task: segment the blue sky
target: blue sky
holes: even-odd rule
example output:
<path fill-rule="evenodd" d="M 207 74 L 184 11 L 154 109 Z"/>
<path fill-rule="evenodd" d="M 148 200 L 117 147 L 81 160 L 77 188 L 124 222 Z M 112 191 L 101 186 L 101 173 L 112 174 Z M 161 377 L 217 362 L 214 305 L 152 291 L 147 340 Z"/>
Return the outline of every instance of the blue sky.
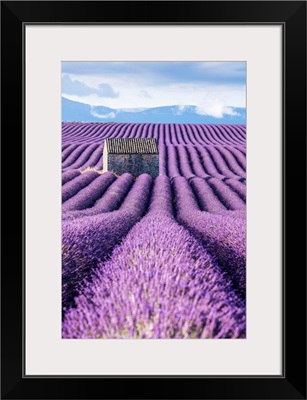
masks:
<path fill-rule="evenodd" d="M 185 106 L 189 105 L 196 106 L 197 113 L 201 115 L 209 115 L 219 119 L 227 115 L 231 115 L 235 112 L 233 108 L 246 108 L 246 62 L 240 62 L 62 62 L 62 95 L 68 99 L 96 106 L 104 106 L 116 109 L 138 109 L 174 105 Z"/>

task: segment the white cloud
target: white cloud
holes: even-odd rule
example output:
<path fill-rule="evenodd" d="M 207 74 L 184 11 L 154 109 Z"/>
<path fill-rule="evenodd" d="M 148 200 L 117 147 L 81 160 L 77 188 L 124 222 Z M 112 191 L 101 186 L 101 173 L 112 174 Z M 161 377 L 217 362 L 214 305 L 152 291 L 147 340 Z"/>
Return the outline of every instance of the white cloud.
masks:
<path fill-rule="evenodd" d="M 85 82 L 78 80 L 74 80 L 67 74 L 62 75 L 62 92 L 67 95 L 74 95 L 82 97 L 92 95 L 90 94 L 95 94 L 100 97 L 115 98 L 119 96 L 119 93 L 115 93 L 112 87 L 107 83 L 99 83 L 97 87 L 93 87 Z"/>
<path fill-rule="evenodd" d="M 221 96 L 214 94 L 209 94 L 198 104 L 196 105 L 195 112 L 200 115 L 205 115 L 212 116 L 216 118 L 222 118 L 226 115 L 235 116 L 239 116 L 240 114 L 234 110 L 233 105 L 229 106 L 228 100 L 225 99 L 225 96 L 221 95 Z"/>
<path fill-rule="evenodd" d="M 187 105 L 178 105 L 177 109 L 174 113 L 176 114 L 174 115 L 180 115 L 189 108 L 188 107 Z"/>
<path fill-rule="evenodd" d="M 116 115 L 116 113 L 115 112 L 111 112 L 106 114 L 102 114 L 98 113 L 91 108 L 91 109 L 90 113 L 95 117 L 103 119 L 114 119 Z"/>

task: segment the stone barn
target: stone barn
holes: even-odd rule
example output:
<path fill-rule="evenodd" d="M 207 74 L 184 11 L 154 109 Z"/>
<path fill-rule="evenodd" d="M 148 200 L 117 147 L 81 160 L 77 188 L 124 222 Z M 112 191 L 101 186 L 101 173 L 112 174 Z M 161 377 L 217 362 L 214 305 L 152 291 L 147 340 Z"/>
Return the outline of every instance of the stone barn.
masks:
<path fill-rule="evenodd" d="M 159 154 L 156 139 L 152 138 L 109 138 L 104 140 L 103 161 L 103 167 L 104 171 L 111 171 L 118 175 L 125 173 L 129 173 L 136 177 L 144 173 L 150 174 L 154 178 L 159 175 Z"/>

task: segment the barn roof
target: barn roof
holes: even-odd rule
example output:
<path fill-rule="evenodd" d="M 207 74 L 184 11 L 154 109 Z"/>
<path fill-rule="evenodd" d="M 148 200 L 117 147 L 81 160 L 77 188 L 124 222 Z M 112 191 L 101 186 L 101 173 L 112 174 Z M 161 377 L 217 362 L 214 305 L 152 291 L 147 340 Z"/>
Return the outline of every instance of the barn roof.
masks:
<path fill-rule="evenodd" d="M 152 138 L 105 138 L 105 144 L 107 148 L 108 153 L 111 154 L 158 154 L 158 149 L 156 139 Z"/>

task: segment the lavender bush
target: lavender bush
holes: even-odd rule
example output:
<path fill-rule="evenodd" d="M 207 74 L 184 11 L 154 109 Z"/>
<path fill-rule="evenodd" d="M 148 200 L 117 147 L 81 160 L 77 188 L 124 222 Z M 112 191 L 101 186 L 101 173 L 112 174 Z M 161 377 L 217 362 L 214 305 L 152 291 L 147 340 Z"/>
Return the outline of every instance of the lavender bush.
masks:
<path fill-rule="evenodd" d="M 206 179 L 210 177 L 206 171 L 202 163 L 201 162 L 200 157 L 197 151 L 195 146 L 193 146 L 187 145 L 186 148 L 189 154 L 189 157 L 191 161 L 191 168 L 193 169 L 194 173 L 195 176 L 201 178 Z"/>

